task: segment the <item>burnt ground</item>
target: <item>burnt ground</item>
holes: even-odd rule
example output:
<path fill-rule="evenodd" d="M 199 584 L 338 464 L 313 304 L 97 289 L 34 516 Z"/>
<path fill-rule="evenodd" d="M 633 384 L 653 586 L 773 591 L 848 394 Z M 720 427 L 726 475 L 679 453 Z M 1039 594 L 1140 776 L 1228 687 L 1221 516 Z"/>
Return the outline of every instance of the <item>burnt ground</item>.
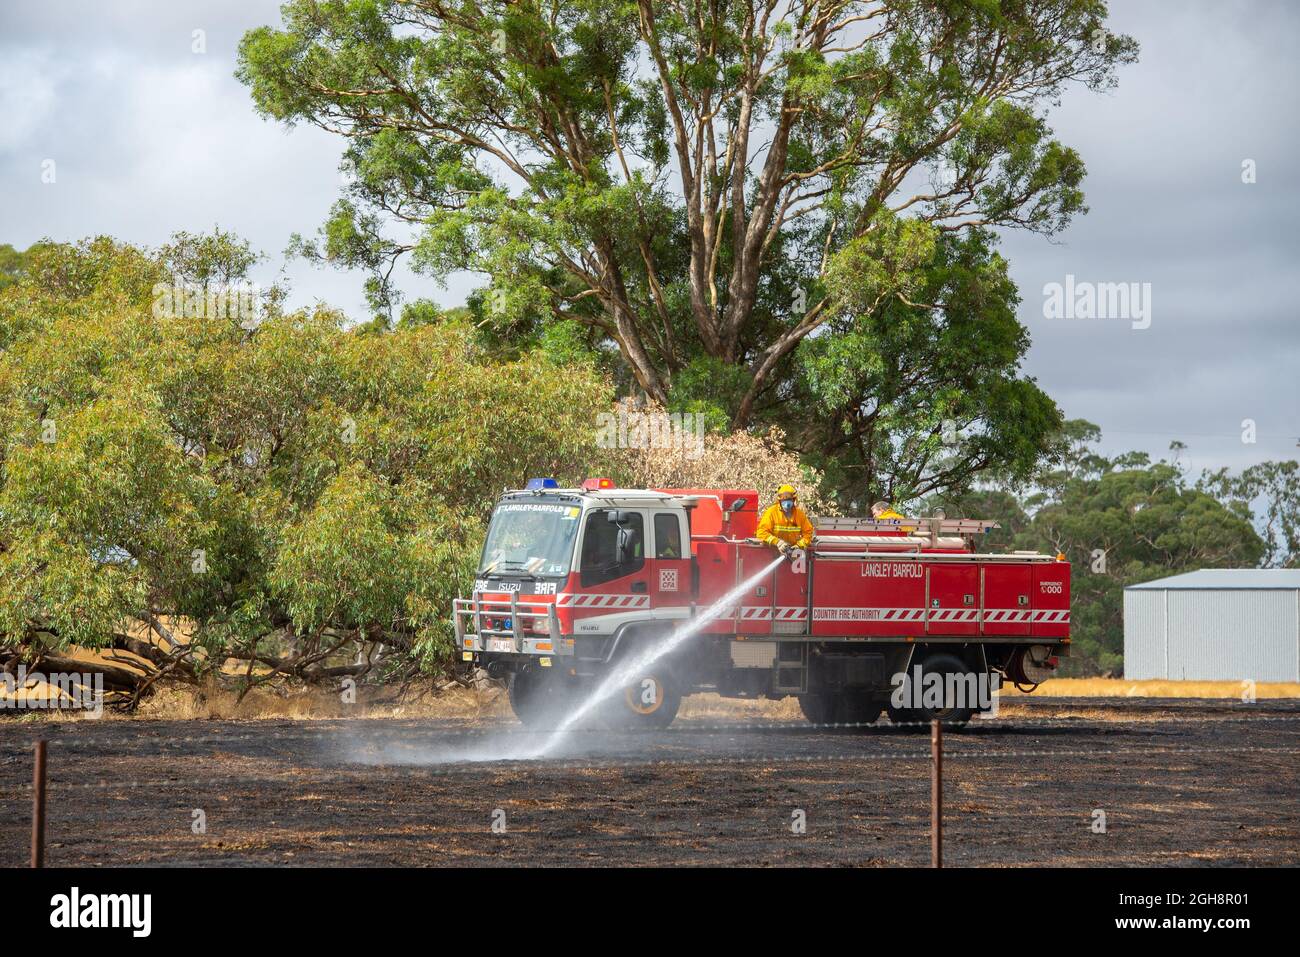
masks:
<path fill-rule="evenodd" d="M 502 719 L 488 725 L 453 720 L 23 721 L 0 719 L 0 866 L 25 864 L 30 826 L 32 743 L 40 735 L 49 740 L 49 865 L 922 865 L 929 862 L 929 738 L 883 724 L 865 731 L 821 729 L 785 722 L 745 724 L 695 719 L 654 734 L 574 733 L 558 754 L 539 760 L 509 760 L 539 746 L 539 738 Z M 1300 701 L 1227 702 L 1057 698 L 1017 703 L 1006 717 L 945 735 L 945 862 L 954 865 L 1280 865 L 1300 860 Z M 1106 834 L 1092 832 L 1095 810 L 1106 812 Z M 806 834 L 791 833 L 796 810 L 806 814 Z M 194 811 L 206 816 L 206 833 L 193 833 Z"/>

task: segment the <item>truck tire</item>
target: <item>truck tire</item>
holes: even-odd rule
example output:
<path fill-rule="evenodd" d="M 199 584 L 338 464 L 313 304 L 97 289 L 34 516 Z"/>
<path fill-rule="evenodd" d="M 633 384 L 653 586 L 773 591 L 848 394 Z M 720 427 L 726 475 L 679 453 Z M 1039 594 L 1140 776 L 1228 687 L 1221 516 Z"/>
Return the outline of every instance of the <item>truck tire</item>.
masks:
<path fill-rule="evenodd" d="M 617 728 L 630 730 L 667 728 L 675 718 L 682 700 L 681 685 L 671 668 L 660 663 L 650 667 L 611 698 L 607 712 L 608 721 Z"/>
<path fill-rule="evenodd" d="M 655 658 L 598 708 L 600 722 L 615 730 L 657 729 L 669 726 L 677 715 L 686 686 L 672 654 Z M 613 655 L 606 665 L 607 674 L 628 667 L 628 662 L 644 656 L 646 651 L 668 638 L 672 632 L 631 628 L 623 641 L 619 642 Z M 597 685 L 606 680 L 603 676 L 597 678 Z"/>
<path fill-rule="evenodd" d="M 883 705 L 864 695 L 846 696 L 843 699 L 841 705 L 843 716 L 842 721 L 846 723 L 864 725 L 874 724 L 879 718 L 883 710 Z"/>
<path fill-rule="evenodd" d="M 923 720 L 916 709 L 904 708 L 896 708 L 891 703 L 886 709 L 887 714 L 891 723 L 895 725 L 916 725 L 918 729 Z"/>
<path fill-rule="evenodd" d="M 821 725 L 834 723 L 834 710 L 832 697 L 825 694 L 810 693 L 798 695 L 798 700 L 801 711 L 807 720 L 814 725 Z"/>
<path fill-rule="evenodd" d="M 842 724 L 865 725 L 875 723 L 884 707 L 864 695 L 841 692 L 836 693 L 811 693 L 798 696 L 800 707 L 806 719 L 815 725 Z"/>
<path fill-rule="evenodd" d="M 937 718 L 946 727 L 960 727 L 968 723 L 975 709 L 971 706 L 936 708 L 921 707 L 917 708 L 897 708 L 891 704 L 887 710 L 892 723 L 912 725 L 911 730 L 919 731 Z M 947 653 L 936 653 L 928 656 L 920 664 L 922 672 L 922 681 L 930 674 L 947 675 L 952 674 L 965 675 L 974 673 L 974 669 L 955 656 Z"/>
<path fill-rule="evenodd" d="M 568 697 L 559 674 L 552 674 L 550 670 L 531 665 L 511 674 L 508 681 L 508 697 L 514 715 L 527 727 L 534 729 L 553 728 L 563 717 L 563 710 Z"/>

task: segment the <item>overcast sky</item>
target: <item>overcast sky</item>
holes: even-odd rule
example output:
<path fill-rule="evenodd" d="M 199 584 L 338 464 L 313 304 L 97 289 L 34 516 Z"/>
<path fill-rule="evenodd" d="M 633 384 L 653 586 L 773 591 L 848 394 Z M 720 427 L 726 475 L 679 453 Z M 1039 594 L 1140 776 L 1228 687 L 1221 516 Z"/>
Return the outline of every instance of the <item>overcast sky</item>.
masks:
<path fill-rule="evenodd" d="M 1296 293 L 1300 213 L 1300 4 L 1281 1 L 1113 0 L 1111 26 L 1141 42 L 1140 62 L 1121 71 L 1116 92 L 1071 92 L 1050 119 L 1061 140 L 1081 151 L 1089 169 L 1085 187 L 1090 211 L 1055 241 L 1009 233 L 1002 244 L 1023 297 L 1021 315 L 1034 339 L 1025 367 L 1069 415 L 1100 424 L 1108 452 L 1134 448 L 1163 456 L 1173 438 L 1189 444 L 1183 460 L 1191 469 L 1300 457 L 1300 325 Z M 232 77 L 237 40 L 251 26 L 278 23 L 278 0 L 146 0 L 6 2 L 0 4 L 0 239 L 21 249 L 43 237 L 69 241 L 104 233 L 135 243 L 157 246 L 175 230 L 202 231 L 218 225 L 239 233 L 272 257 L 263 282 L 285 269 L 298 305 L 321 299 L 363 318 L 362 276 L 284 261 L 282 253 L 292 232 L 313 233 L 339 190 L 339 138 L 306 126 L 290 131 L 255 116 L 246 89 Z M 1079 283 L 1150 283 L 1150 320 L 1045 318 L 1044 288 L 1069 276 Z M 447 304 L 459 303 L 473 283 L 456 280 L 445 290 L 406 271 L 401 284 L 408 298 L 425 295 Z M 1255 443 L 1242 442 L 1242 422 L 1255 422 Z M 1254 162 L 1256 183 L 1242 183 L 1243 162 Z M 192 52 L 194 30 L 204 30 L 205 53 Z M 54 160 L 55 183 L 41 182 L 47 160 Z"/>

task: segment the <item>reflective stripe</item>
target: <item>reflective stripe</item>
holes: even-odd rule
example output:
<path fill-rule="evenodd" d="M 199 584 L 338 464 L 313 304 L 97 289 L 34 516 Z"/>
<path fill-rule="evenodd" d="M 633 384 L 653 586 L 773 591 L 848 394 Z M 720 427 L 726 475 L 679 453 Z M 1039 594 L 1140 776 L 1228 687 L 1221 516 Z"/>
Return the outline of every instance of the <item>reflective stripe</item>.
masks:
<path fill-rule="evenodd" d="M 624 595 L 609 593 L 586 593 L 582 594 L 562 593 L 556 597 L 556 607 L 607 607 L 640 608 L 649 607 L 650 599 L 648 595 Z"/>
<path fill-rule="evenodd" d="M 833 607 L 813 608 L 813 619 L 819 620 L 918 622 L 927 620 L 926 608 L 881 608 L 846 606 Z M 1070 612 L 1066 610 L 1043 610 L 995 609 L 984 612 L 984 622 L 1003 624 L 1037 622 L 1042 623 L 1065 624 L 1070 622 Z M 800 621 L 808 619 L 808 609 L 803 606 L 777 606 L 774 617 L 772 606 L 728 606 L 719 612 L 719 617 L 729 617 L 739 613 L 743 621 L 777 620 Z M 932 623 L 973 623 L 981 620 L 978 609 L 932 609 L 927 618 Z"/>
<path fill-rule="evenodd" d="M 820 620 L 876 621 L 927 621 L 926 608 L 913 608 L 831 607 L 814 607 L 813 618 Z M 1070 612 L 1066 610 L 989 610 L 984 613 L 984 621 L 988 623 L 1009 624 L 1013 622 L 1065 624 L 1070 623 Z M 980 612 L 976 609 L 931 609 L 927 620 L 938 623 L 968 623 L 980 621 Z"/>

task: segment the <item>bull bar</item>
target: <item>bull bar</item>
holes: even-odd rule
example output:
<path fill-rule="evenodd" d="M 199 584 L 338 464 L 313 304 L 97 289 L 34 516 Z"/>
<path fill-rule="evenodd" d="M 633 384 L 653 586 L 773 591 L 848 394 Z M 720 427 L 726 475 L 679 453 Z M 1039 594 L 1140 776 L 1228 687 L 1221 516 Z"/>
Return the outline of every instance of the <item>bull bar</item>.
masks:
<path fill-rule="evenodd" d="M 457 645 L 461 652 L 517 654 L 544 656 L 573 654 L 573 643 L 563 639 L 555 601 L 521 600 L 517 592 L 512 592 L 509 599 L 485 599 L 477 589 L 470 599 L 455 599 L 453 603 L 453 622 Z M 532 622 L 540 619 L 546 622 L 545 633 L 532 632 L 520 626 L 522 620 Z M 508 617 L 509 628 L 488 628 L 492 617 Z"/>

